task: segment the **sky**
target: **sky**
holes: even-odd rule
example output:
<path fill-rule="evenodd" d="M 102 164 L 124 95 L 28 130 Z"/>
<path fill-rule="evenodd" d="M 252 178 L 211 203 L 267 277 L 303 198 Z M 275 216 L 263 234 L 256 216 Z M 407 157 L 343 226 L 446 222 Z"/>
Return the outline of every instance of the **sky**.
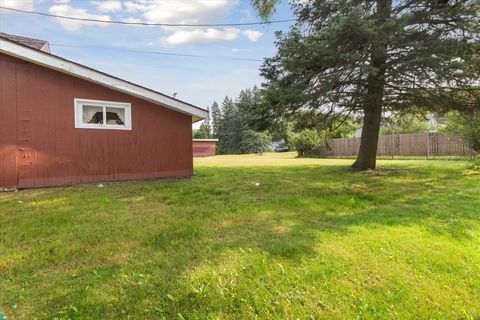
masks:
<path fill-rule="evenodd" d="M 221 103 L 226 95 L 235 98 L 242 89 L 261 84 L 262 80 L 259 74 L 260 61 L 247 61 L 228 59 L 233 58 L 261 59 L 275 55 L 274 32 L 278 30 L 288 30 L 290 23 L 255 26 L 225 27 L 170 27 L 119 25 L 72 21 L 0 10 L 0 31 L 49 41 L 54 54 L 169 95 L 177 94 L 177 98 L 204 108 L 216 101 Z M 136 22 L 186 24 L 202 24 L 249 22 L 260 21 L 250 4 L 249 0 L 44 0 L 0 0 L 0 6 L 30 11 L 34 11 L 73 17 Z M 272 20 L 294 18 L 286 0 L 282 0 Z M 207 56 L 207 58 L 170 56 L 155 54 L 135 53 L 127 50 L 149 51 Z"/>

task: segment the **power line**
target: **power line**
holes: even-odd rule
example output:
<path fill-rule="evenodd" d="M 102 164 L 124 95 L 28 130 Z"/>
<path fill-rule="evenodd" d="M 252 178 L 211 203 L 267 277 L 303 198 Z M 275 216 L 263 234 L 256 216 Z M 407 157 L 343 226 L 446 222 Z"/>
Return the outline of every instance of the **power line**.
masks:
<path fill-rule="evenodd" d="M 29 11 L 11 8 L 0 6 L 0 9 L 8 10 L 21 13 L 37 15 L 55 18 L 87 22 L 92 22 L 112 24 L 131 25 L 153 26 L 176 27 L 225 27 L 242 26 L 265 25 L 283 23 L 297 21 L 294 19 L 273 20 L 262 22 L 232 23 L 206 24 L 184 24 L 162 23 L 133 22 L 129 22 L 116 20 L 105 20 L 89 18 L 79 18 L 67 16 L 51 14 L 42 12 Z"/>
<path fill-rule="evenodd" d="M 149 51 L 129 49 L 120 48 L 102 47 L 95 47 L 98 48 L 102 48 L 110 50 L 118 51 L 122 51 L 143 54 L 152 54 L 170 56 L 188 57 L 197 58 L 223 59 L 230 60 L 245 61 L 260 62 L 264 61 L 262 59 L 248 58 L 242 58 L 223 56 L 217 56 L 199 55 L 191 54 L 175 53 L 169 52 L 153 51 Z M 54 43 L 50 43 L 49 46 L 66 47 L 77 48 L 88 49 L 92 49 L 91 47 L 85 46 L 65 44 Z"/>

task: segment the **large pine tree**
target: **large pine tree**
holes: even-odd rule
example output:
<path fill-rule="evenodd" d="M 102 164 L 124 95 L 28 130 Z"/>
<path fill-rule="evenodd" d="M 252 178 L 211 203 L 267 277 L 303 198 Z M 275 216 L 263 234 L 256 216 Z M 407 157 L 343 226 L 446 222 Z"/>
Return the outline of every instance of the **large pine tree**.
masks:
<path fill-rule="evenodd" d="M 353 166 L 358 169 L 375 169 L 377 148 L 382 112 L 429 109 L 453 109 L 472 110 L 480 105 L 478 96 L 480 73 L 479 47 L 480 33 L 480 4 L 478 0 L 380 0 L 372 1 L 350 0 L 303 0 L 291 2 L 298 22 L 286 33 L 277 33 L 277 55 L 264 61 L 261 71 L 267 81 L 264 87 L 265 102 L 259 110 L 260 120 L 267 121 L 275 117 L 307 109 L 316 109 L 325 114 L 342 112 L 363 114 L 362 140 L 358 156 Z M 261 15 L 266 18 L 272 13 L 278 0 L 251 0 Z"/>

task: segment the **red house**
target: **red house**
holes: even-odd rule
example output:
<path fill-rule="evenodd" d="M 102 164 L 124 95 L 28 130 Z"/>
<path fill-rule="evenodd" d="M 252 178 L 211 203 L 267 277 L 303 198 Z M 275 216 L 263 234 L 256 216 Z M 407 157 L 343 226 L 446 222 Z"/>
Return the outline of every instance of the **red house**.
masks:
<path fill-rule="evenodd" d="M 192 143 L 192 123 L 207 117 L 207 111 L 177 99 L 62 58 L 49 53 L 48 42 L 0 33 L 0 190 L 51 186 L 70 185 L 93 182 L 165 178 L 170 177 L 189 177 L 193 175 Z"/>

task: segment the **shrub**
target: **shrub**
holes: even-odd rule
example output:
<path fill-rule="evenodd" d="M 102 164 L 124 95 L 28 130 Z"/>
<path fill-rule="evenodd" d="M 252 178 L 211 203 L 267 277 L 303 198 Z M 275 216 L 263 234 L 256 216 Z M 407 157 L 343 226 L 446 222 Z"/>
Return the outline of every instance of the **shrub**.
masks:
<path fill-rule="evenodd" d="M 459 136 L 464 138 L 469 144 L 471 148 L 480 153 L 480 113 L 476 112 L 469 112 L 462 113 L 455 111 L 453 111 L 446 114 L 445 127 L 440 131 L 446 135 L 455 136 Z"/>
<path fill-rule="evenodd" d="M 305 129 L 299 132 L 293 132 L 290 134 L 289 141 L 292 147 L 297 151 L 299 156 L 303 156 L 308 155 L 313 153 L 314 149 L 318 147 L 320 143 L 318 133 L 313 129 Z"/>
<path fill-rule="evenodd" d="M 251 130 L 245 130 L 242 134 L 241 153 L 260 153 L 268 151 L 271 151 L 271 146 L 272 142 L 271 137 L 268 133 L 264 132 L 258 132 Z"/>
<path fill-rule="evenodd" d="M 480 155 L 477 155 L 473 160 L 471 164 L 470 168 L 474 170 L 480 170 Z"/>

